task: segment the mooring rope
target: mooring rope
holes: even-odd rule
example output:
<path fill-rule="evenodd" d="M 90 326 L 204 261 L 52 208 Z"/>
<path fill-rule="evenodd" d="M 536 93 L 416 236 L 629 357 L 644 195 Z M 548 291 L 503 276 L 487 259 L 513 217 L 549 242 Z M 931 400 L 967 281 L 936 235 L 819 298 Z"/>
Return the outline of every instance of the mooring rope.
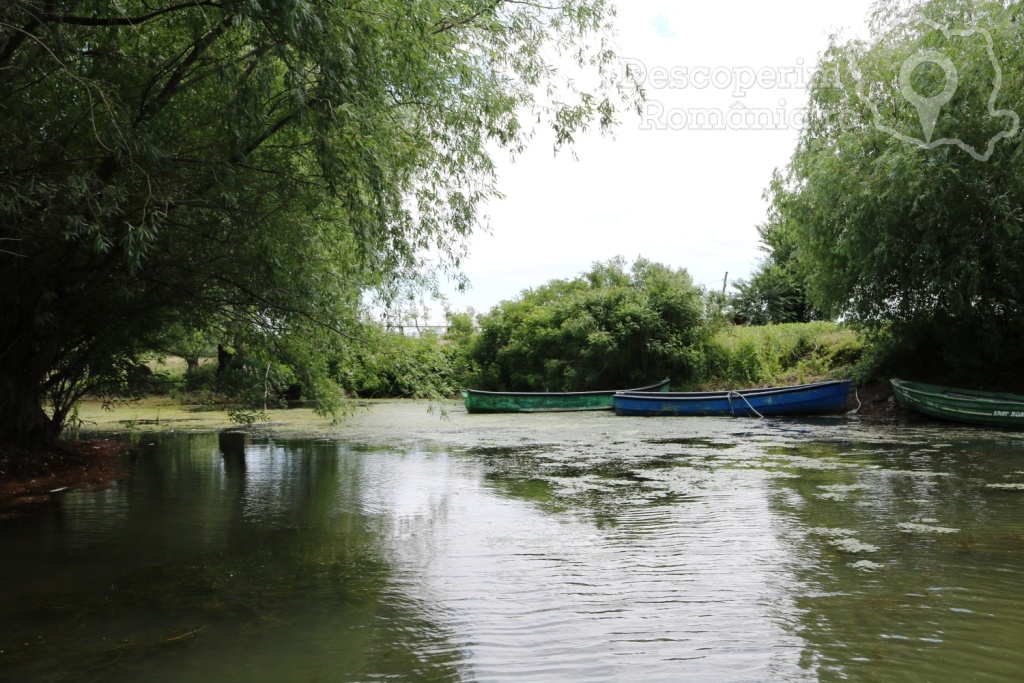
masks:
<path fill-rule="evenodd" d="M 729 401 L 731 413 L 734 417 L 736 415 L 732 400 L 734 394 L 742 399 L 754 414 L 763 419 L 765 417 L 755 409 L 741 392 L 733 390 L 730 390 L 727 395 Z"/>
<path fill-rule="evenodd" d="M 859 393 L 857 387 L 855 387 L 855 397 L 859 405 L 854 409 L 845 413 L 848 415 L 856 415 L 862 407 L 862 404 L 859 398 Z"/>

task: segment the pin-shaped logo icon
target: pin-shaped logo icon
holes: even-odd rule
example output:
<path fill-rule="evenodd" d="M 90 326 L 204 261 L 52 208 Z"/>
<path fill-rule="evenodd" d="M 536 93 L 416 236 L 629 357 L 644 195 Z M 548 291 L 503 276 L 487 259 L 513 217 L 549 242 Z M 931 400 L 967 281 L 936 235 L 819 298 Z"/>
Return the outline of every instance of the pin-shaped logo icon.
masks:
<path fill-rule="evenodd" d="M 859 68 L 857 50 L 849 49 L 850 72 L 855 76 L 857 97 L 870 109 L 875 128 L 907 144 L 930 150 L 946 145 L 957 146 L 978 161 L 985 162 L 991 158 L 999 141 L 1017 136 L 1020 130 L 1020 118 L 1014 110 L 996 108 L 1002 86 L 1002 68 L 996 54 L 993 37 L 987 30 L 973 25 L 961 27 L 944 26 L 918 14 L 915 23 L 929 29 L 949 41 L 981 41 L 988 63 L 988 68 L 973 50 L 956 53 L 962 58 L 971 58 L 964 73 L 973 77 L 990 69 L 992 89 L 983 112 L 978 110 L 979 102 L 972 105 L 975 111 L 971 111 L 969 96 L 964 98 L 962 118 L 968 118 L 973 115 L 986 115 L 997 120 L 1000 129 L 982 146 L 973 146 L 952 135 L 957 130 L 952 126 L 934 141 L 936 124 L 942 107 L 950 102 L 959 88 L 959 75 L 951 60 L 943 53 L 933 49 L 923 49 L 901 65 L 896 85 L 900 94 L 917 109 L 924 138 L 908 135 L 904 127 L 896 128 L 886 118 L 893 113 L 887 110 L 885 116 L 880 108 L 878 96 L 885 99 L 893 74 L 885 68 L 884 73 L 868 68 Z M 942 90 L 937 95 L 926 97 L 915 90 L 912 77 L 919 66 L 931 63 L 942 69 L 945 79 Z"/>
<path fill-rule="evenodd" d="M 911 57 L 903 64 L 899 76 L 899 88 L 903 96 L 917 108 L 926 142 L 930 143 L 941 108 L 954 97 L 959 85 L 958 73 L 952 61 L 942 53 L 935 50 L 925 50 Z M 913 87 L 912 76 L 917 67 L 923 64 L 935 64 L 943 70 L 945 79 L 944 89 L 938 94 L 930 97 L 922 96 Z"/>

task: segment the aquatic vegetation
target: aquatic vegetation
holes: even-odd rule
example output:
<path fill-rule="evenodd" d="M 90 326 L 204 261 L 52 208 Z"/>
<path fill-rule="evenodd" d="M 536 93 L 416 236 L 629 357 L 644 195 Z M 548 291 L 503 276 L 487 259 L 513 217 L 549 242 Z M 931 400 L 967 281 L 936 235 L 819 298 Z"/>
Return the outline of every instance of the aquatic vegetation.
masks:
<path fill-rule="evenodd" d="M 821 485 L 817 487 L 826 493 L 816 494 L 817 499 L 842 501 L 847 499 L 849 493 L 867 488 L 865 485 L 861 484 L 841 485 L 843 484 L 835 484 L 831 485 Z"/>
<path fill-rule="evenodd" d="M 571 495 L 592 492 L 610 493 L 615 491 L 615 487 L 633 486 L 635 482 L 607 479 L 594 475 L 585 475 L 580 477 L 548 477 L 544 479 L 557 487 L 554 493 L 564 495 Z"/>
<path fill-rule="evenodd" d="M 879 547 L 871 544 L 864 543 L 853 537 L 859 532 L 850 529 L 840 528 L 818 527 L 810 530 L 814 534 L 828 537 L 828 543 L 839 550 L 853 554 L 878 552 Z"/>
<path fill-rule="evenodd" d="M 914 522 L 905 522 L 896 524 L 898 530 L 909 533 L 936 533 L 945 534 L 956 533 L 960 531 L 959 529 L 936 526 L 929 524 Z"/>
<path fill-rule="evenodd" d="M 860 490 L 867 488 L 864 484 L 853 484 L 849 485 L 837 484 L 831 485 L 819 485 L 817 488 L 830 492 L 845 493 Z"/>
<path fill-rule="evenodd" d="M 829 540 L 830 545 L 842 551 L 854 554 L 865 553 L 873 553 L 879 550 L 878 546 L 865 543 L 853 538 L 835 538 Z"/>
<path fill-rule="evenodd" d="M 854 568 L 866 571 L 875 571 L 883 568 L 884 565 L 866 560 L 861 560 L 850 565 L 850 566 Z"/>
<path fill-rule="evenodd" d="M 774 471 L 766 471 L 765 474 L 767 478 L 774 479 L 800 479 L 803 477 L 798 474 L 788 472 Z"/>

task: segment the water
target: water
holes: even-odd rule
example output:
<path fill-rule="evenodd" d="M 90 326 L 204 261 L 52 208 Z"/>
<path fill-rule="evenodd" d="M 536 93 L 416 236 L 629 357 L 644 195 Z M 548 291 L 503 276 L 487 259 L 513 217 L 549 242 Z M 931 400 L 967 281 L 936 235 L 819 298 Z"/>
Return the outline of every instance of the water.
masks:
<path fill-rule="evenodd" d="M 102 492 L 69 492 L 52 504 L 0 524 L 0 681 L 1016 681 L 1024 665 L 1024 435 L 941 425 L 882 425 L 839 419 L 814 421 L 617 418 L 608 414 L 511 416 L 427 415 L 422 405 L 391 402 L 347 423 L 336 440 L 269 440 L 238 434 L 144 434 L 128 479 Z"/>

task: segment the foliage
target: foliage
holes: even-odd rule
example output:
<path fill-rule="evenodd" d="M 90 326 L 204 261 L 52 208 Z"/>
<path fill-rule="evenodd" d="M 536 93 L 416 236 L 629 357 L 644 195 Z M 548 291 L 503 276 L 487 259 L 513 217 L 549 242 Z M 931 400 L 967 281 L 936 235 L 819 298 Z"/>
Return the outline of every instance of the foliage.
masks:
<path fill-rule="evenodd" d="M 562 0 L 548 4 L 499 0 L 362 0 L 358 3 L 228 0 L 191 0 L 158 6 L 139 0 L 118 2 L 9 0 L 0 9 L 0 227 L 0 442 L 32 444 L 54 439 L 75 401 L 86 392 L 116 391 L 147 351 L 165 348 L 170 327 L 210 332 L 256 358 L 286 365 L 323 410 L 336 399 L 328 361 L 340 346 L 362 343 L 364 295 L 371 290 L 386 301 L 406 288 L 428 288 L 436 274 L 422 270 L 421 254 L 432 248 L 443 270 L 457 269 L 482 202 L 496 194 L 491 149 L 521 150 L 536 123 L 553 127 L 557 147 L 570 143 L 579 130 L 613 125 L 616 105 L 635 97 L 619 83 L 614 54 L 607 44 L 612 7 L 606 0 Z M 557 59 L 597 74 L 592 92 L 581 91 L 552 66 Z"/>
<path fill-rule="evenodd" d="M 736 315 L 752 325 L 762 325 L 772 323 L 805 322 L 823 319 L 822 315 L 807 298 L 807 285 L 808 275 L 797 258 L 797 237 L 784 209 L 785 192 L 780 192 L 782 179 L 777 171 L 764 198 L 775 201 L 770 204 L 767 222 L 758 227 L 762 250 L 767 254 L 748 281 L 741 280 L 734 283 L 739 292 L 730 301 Z"/>
<path fill-rule="evenodd" d="M 186 327 L 180 320 L 168 326 L 164 333 L 164 339 L 157 351 L 167 355 L 176 356 L 183 359 L 187 365 L 186 375 L 190 375 L 198 372 L 200 359 L 204 358 L 217 357 L 217 340 L 218 333 L 204 329 L 192 327 Z"/>
<path fill-rule="evenodd" d="M 468 319 L 470 325 L 458 334 L 459 322 L 453 325 L 451 335 L 462 340 L 458 345 L 441 338 L 436 333 L 426 332 L 417 337 L 390 331 L 379 325 L 368 325 L 361 331 L 361 344 L 340 346 L 328 359 L 331 377 L 338 387 L 353 396 L 365 398 L 442 398 L 457 394 L 458 360 L 473 331 L 470 315 L 453 316 Z M 303 387 L 288 366 L 232 347 L 230 361 L 222 370 L 213 360 L 185 373 L 167 372 L 167 384 L 176 388 L 171 394 L 182 401 L 190 403 L 231 405 L 238 416 L 256 414 L 249 407 L 266 409 L 284 407 L 303 401 Z"/>
<path fill-rule="evenodd" d="M 572 280 L 554 280 L 538 288 L 524 291 L 517 299 L 502 302 L 479 320 L 480 332 L 474 339 L 469 356 L 476 369 L 473 387 L 509 390 L 542 391 L 592 390 L 641 385 L 669 376 L 681 382 L 691 375 L 696 365 L 696 349 L 705 332 L 702 296 L 685 270 L 677 270 L 641 259 L 627 272 L 624 260 L 620 258 L 594 265 L 593 269 Z"/>
<path fill-rule="evenodd" d="M 478 331 L 475 311 L 471 307 L 465 312 L 446 312 L 448 327 L 440 341 L 443 353 L 451 373 L 452 389 L 454 395 L 458 389 L 473 385 L 476 375 L 477 366 L 471 356 L 472 351 Z"/>
<path fill-rule="evenodd" d="M 809 296 L 824 311 L 890 334 L 898 346 L 916 351 L 918 372 L 946 372 L 976 381 L 1024 362 L 1024 171 L 1020 159 L 1024 141 L 1016 132 L 1024 105 L 1024 35 L 1019 28 L 1024 8 L 1020 4 L 957 0 L 924 1 L 878 3 L 870 42 L 834 42 L 819 62 L 819 77 L 811 88 L 808 121 L 789 167 L 772 190 L 773 205 L 796 240 L 797 259 L 808 278 Z M 927 62 L 910 71 L 909 87 L 899 85 L 904 65 L 937 52 L 945 56 L 958 72 L 955 94 L 940 110 L 932 132 L 921 109 L 906 98 L 905 89 L 929 97 L 940 95 L 952 77 L 946 68 Z"/>
<path fill-rule="evenodd" d="M 863 337 L 849 329 L 831 322 L 820 321 L 808 323 L 769 324 L 762 326 L 731 326 L 720 329 L 702 348 L 703 367 L 700 387 L 705 388 L 737 388 L 758 386 L 796 384 L 817 380 L 839 371 L 846 372 L 861 360 L 868 347 Z"/>
<path fill-rule="evenodd" d="M 792 271 L 769 260 L 764 260 L 749 280 L 740 280 L 735 283 L 738 293 L 731 298 L 730 302 L 736 317 L 751 325 L 761 325 L 794 322 L 808 322 L 819 317 L 813 307 L 806 298 L 804 283 Z"/>
<path fill-rule="evenodd" d="M 407 336 L 377 328 L 369 332 L 365 344 L 344 347 L 344 353 L 332 358 L 332 371 L 338 384 L 353 395 L 365 398 L 395 398 L 402 397 L 435 399 L 454 395 L 459 391 L 450 359 L 437 334 L 425 333 L 418 337 Z"/>

